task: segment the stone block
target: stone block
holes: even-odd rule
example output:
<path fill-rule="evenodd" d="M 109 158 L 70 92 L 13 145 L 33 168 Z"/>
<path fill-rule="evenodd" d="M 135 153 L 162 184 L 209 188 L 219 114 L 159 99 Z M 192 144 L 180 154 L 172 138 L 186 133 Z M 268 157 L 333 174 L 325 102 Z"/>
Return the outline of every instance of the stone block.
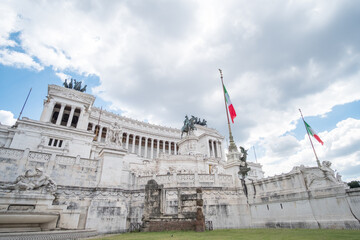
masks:
<path fill-rule="evenodd" d="M 62 229 L 78 229 L 79 220 L 80 216 L 80 213 L 78 212 L 71 212 L 67 213 L 61 213 L 60 215 L 59 224 L 58 222 L 58 227 Z"/>

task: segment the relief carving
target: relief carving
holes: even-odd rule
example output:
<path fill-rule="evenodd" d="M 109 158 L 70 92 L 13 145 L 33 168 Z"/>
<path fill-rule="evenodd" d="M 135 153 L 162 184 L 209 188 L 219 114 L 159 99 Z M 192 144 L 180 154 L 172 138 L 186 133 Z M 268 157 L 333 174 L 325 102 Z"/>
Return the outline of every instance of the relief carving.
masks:
<path fill-rule="evenodd" d="M 56 191 L 57 187 L 56 183 L 48 176 L 44 174 L 42 168 L 35 168 L 35 171 L 30 169 L 26 170 L 25 174 L 18 176 L 15 182 L 4 187 L 8 188 L 6 189 L 21 191 L 35 190 L 39 189 L 43 189 L 48 192 L 53 193 Z"/>

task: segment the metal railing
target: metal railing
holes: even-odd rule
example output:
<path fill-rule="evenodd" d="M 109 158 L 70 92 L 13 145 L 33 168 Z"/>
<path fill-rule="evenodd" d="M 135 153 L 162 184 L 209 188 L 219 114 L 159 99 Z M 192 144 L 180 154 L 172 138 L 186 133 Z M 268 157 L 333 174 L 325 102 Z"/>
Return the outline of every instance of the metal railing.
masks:
<path fill-rule="evenodd" d="M 141 230 L 141 224 L 139 223 L 130 223 L 130 226 L 128 231 L 131 232 L 140 232 Z"/>
<path fill-rule="evenodd" d="M 205 221 L 205 230 L 212 231 L 213 230 L 213 226 L 212 221 Z"/>

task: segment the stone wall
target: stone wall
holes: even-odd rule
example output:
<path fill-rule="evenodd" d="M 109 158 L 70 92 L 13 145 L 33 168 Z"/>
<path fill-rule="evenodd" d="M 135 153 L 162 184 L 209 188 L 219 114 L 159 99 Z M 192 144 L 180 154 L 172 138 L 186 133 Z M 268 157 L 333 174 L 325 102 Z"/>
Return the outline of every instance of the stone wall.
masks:
<path fill-rule="evenodd" d="M 28 149 L 24 150 L 20 150 L 8 148 L 0 148 L 0 172 L 4 173 L 0 175 L 0 182 L 12 182 L 27 169 L 32 169 L 36 167 L 41 167 L 47 175 L 49 175 L 58 185 L 79 186 L 83 186 L 87 187 L 96 186 L 98 179 L 99 160 L 88 159 L 77 157 L 64 156 L 60 154 L 53 154 L 31 151 Z"/>
<path fill-rule="evenodd" d="M 358 221 L 360 222 L 360 188 L 356 188 L 352 189 L 347 189 L 346 192 L 347 196 L 347 200 L 349 204 L 351 212 Z"/>
<path fill-rule="evenodd" d="M 323 169 L 315 168 L 303 168 L 302 170 L 296 169 L 290 173 L 250 182 L 247 182 L 248 198 L 251 214 L 252 227 L 273 227 L 296 228 L 332 228 L 345 229 L 360 228 L 359 222 L 352 213 L 348 203 L 349 198 L 345 191 L 344 183 L 338 181 L 329 177 Z M 357 197 L 353 196 L 352 200 L 356 201 Z"/>
<path fill-rule="evenodd" d="M 32 151 L 28 149 L 23 150 L 0 148 L 0 182 L 6 182 L 13 181 L 27 169 L 42 167 L 45 174 L 49 175 L 58 185 L 53 205 L 54 209 L 63 208 L 70 213 L 63 217 L 70 217 L 72 212 L 77 214 L 78 222 L 77 229 L 94 228 L 103 233 L 116 232 L 124 232 L 128 230 L 130 223 L 141 224 L 144 213 L 145 194 L 144 189 L 148 180 L 155 179 L 159 184 L 163 184 L 162 216 L 152 228 L 160 230 L 161 222 L 170 218 L 174 219 L 164 229 L 174 229 L 178 227 L 194 226 L 194 219 L 190 220 L 185 217 L 172 218 L 172 216 L 186 213 L 185 208 L 191 208 L 195 206 L 179 201 L 184 194 L 194 194 L 197 187 L 202 187 L 203 213 L 206 221 L 212 221 L 213 229 L 236 228 L 266 227 L 303 228 L 360 228 L 359 220 L 360 214 L 360 189 L 346 189 L 343 183 L 326 174 L 325 169 L 313 168 L 296 168 L 289 173 L 252 181 L 246 180 L 246 193 L 241 185 L 236 185 L 232 175 L 220 174 L 181 174 L 159 175 L 135 177 L 130 189 L 127 185 L 120 185 L 113 187 L 98 187 L 102 161 Z M 61 227 L 68 228 L 67 219 L 62 219 Z M 114 176 L 122 177 L 121 172 Z"/>
<path fill-rule="evenodd" d="M 103 233 L 111 233 L 126 232 L 129 228 L 129 223 L 141 223 L 141 219 L 144 205 L 144 191 L 130 191 L 121 189 L 109 188 L 96 188 L 76 187 L 58 186 L 56 203 L 60 205 L 66 205 L 68 209 L 80 212 L 79 229 L 97 229 L 98 232 Z"/>
<path fill-rule="evenodd" d="M 198 188 L 194 191 L 189 189 L 183 190 L 178 189 L 177 194 L 173 189 L 165 190 L 163 185 L 158 185 L 155 180 L 149 180 L 145 187 L 145 199 L 143 215 L 142 231 L 148 232 L 157 231 L 169 231 L 180 230 L 205 231 L 205 221 L 203 213 L 202 189 Z M 174 205 L 177 205 L 177 211 L 172 211 L 175 213 L 169 214 L 169 207 L 168 203 L 175 199 Z"/>
<path fill-rule="evenodd" d="M 163 184 L 166 187 L 211 187 L 232 186 L 234 183 L 233 176 L 225 174 L 200 174 L 196 173 L 192 174 L 182 174 L 174 173 L 166 175 L 161 175 L 145 176 L 137 177 L 136 182 L 138 188 L 144 188 L 147 182 L 152 179 L 156 180 L 159 184 Z"/>

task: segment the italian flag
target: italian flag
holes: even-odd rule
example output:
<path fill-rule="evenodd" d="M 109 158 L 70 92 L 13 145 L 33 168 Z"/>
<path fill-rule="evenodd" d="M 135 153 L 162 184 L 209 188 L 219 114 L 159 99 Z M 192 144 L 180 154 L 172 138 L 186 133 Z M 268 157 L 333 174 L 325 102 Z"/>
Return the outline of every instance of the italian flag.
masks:
<path fill-rule="evenodd" d="M 226 101 L 229 111 L 231 118 L 233 124 L 234 122 L 234 118 L 236 117 L 236 113 L 231 101 L 228 93 L 225 87 L 225 85 L 223 85 Z"/>
<path fill-rule="evenodd" d="M 304 121 L 306 128 L 309 134 L 311 134 L 317 141 L 323 145 L 324 144 L 323 142 L 317 134 L 310 126 L 307 122 L 306 124 L 306 121 Z"/>

